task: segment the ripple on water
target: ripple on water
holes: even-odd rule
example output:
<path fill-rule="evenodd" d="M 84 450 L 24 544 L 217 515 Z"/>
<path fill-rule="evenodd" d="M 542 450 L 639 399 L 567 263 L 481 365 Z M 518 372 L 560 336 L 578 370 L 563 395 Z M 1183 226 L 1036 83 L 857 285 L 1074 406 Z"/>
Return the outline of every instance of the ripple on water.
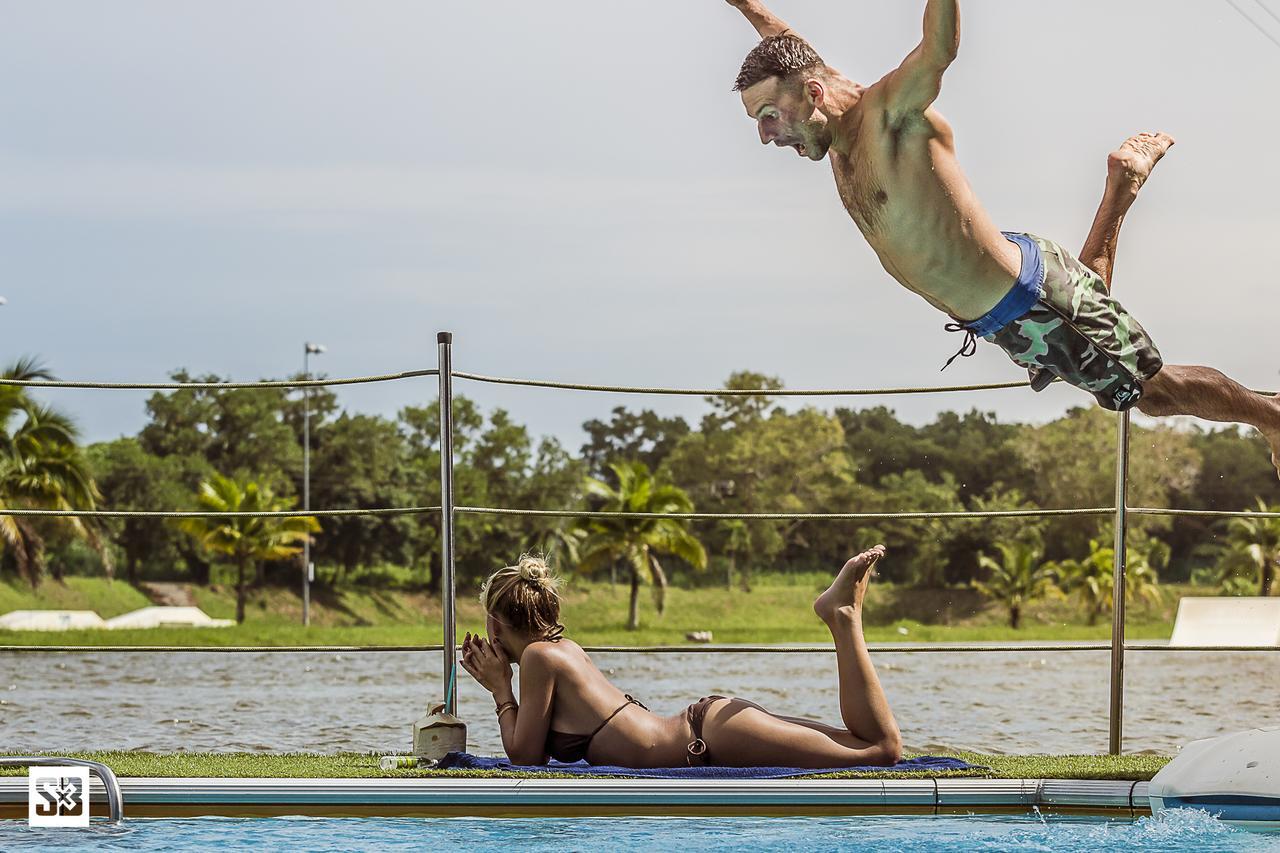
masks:
<path fill-rule="evenodd" d="M 405 749 L 411 724 L 443 689 L 437 674 L 423 671 L 420 655 L 320 655 L 304 662 L 319 670 L 300 679 L 301 660 L 261 654 L 236 659 L 234 668 L 226 655 L 150 655 L 145 670 L 120 656 L 95 662 L 92 678 L 80 679 L 82 659 L 67 657 L 76 689 L 68 691 L 64 679 L 28 679 L 20 655 L 0 653 L 0 701 L 6 745 L 24 749 L 134 748 L 144 742 L 161 751 L 183 748 L 223 749 L 233 740 L 280 749 Z M 886 656 L 894 667 L 881 667 L 881 676 L 908 743 L 959 746 L 1000 753 L 1077 752 L 1105 748 L 1107 680 L 1106 657 L 1071 659 L 1072 665 L 1030 667 L 1025 655 Z M 1254 726 L 1280 706 L 1280 685 L 1269 662 L 1230 657 L 1232 678 L 1223 681 L 1223 656 L 1188 652 L 1180 655 L 1135 656 L 1127 667 L 1125 746 L 1169 754 L 1189 740 Z M 596 657 L 618 685 L 664 714 L 677 713 L 697 697 L 716 692 L 760 701 L 775 712 L 835 722 L 840 718 L 831 656 L 602 655 Z M 496 753 L 502 749 L 488 694 L 465 677 L 457 685 L 473 751 Z M 83 725 L 86 714 L 106 722 L 92 730 Z"/>
<path fill-rule="evenodd" d="M 1204 816 L 1194 815 L 1162 821 L 1143 820 L 1102 822 L 1076 819 L 984 816 L 956 817 L 767 818 L 631 818 L 483 820 L 345 819 L 305 818 L 238 819 L 218 818 L 140 821 L 113 828 L 102 823 L 72 836 L 59 836 L 57 846 L 64 849 L 122 849 L 152 851 L 207 846 L 215 837 L 220 848 L 235 849 L 365 849 L 372 837 L 380 850 L 420 850 L 426 842 L 433 848 L 519 849 L 523 851 L 673 849 L 689 846 L 693 838 L 699 851 L 823 851 L 856 848 L 881 851 L 1045 850 L 1084 853 L 1103 851 L 1221 851 L 1275 849 L 1265 838 L 1245 835 Z M 50 830 L 30 830 L 20 824 L 10 832 L 24 848 L 38 848 L 54 841 Z"/>

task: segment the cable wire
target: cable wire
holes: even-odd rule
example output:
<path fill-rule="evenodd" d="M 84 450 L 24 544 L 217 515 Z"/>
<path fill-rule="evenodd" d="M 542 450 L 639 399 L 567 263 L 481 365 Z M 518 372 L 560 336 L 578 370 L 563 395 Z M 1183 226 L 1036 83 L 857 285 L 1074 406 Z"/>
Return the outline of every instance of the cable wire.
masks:
<path fill-rule="evenodd" d="M 438 369 L 424 369 L 389 374 L 342 378 L 303 380 L 268 380 L 248 382 L 157 382 L 153 383 L 47 380 L 25 380 L 0 378 L 0 386 L 103 390 L 161 390 L 206 389 L 228 390 L 237 389 L 325 387 L 377 383 L 440 375 Z"/>
<path fill-rule="evenodd" d="M 1111 515 L 1117 510 L 1113 507 L 966 512 L 770 513 L 670 513 L 613 512 L 578 510 L 534 510 L 488 507 L 456 506 L 453 512 L 460 514 L 562 518 L 618 519 L 670 519 L 696 521 L 711 520 L 800 521 L 953 520 L 1086 516 Z M 84 510 L 64 510 L 0 508 L 0 517 L 109 518 L 125 519 L 148 518 L 276 518 L 420 515 L 443 511 L 440 506 L 390 508 L 274 511 L 270 512 Z M 1157 508 L 1128 508 L 1129 513 L 1137 515 L 1221 518 L 1280 518 L 1280 512 L 1193 510 Z"/>
<path fill-rule="evenodd" d="M 0 645 L 0 653 L 209 653 L 232 654 L 311 653 L 429 653 L 444 651 L 443 645 L 359 646 L 241 646 L 91 645 Z M 1030 644 L 922 644 L 906 645 L 872 644 L 868 646 L 869 652 L 883 654 L 927 654 L 946 653 L 1001 654 L 1024 653 L 1098 653 L 1111 651 L 1110 643 L 1080 643 Z M 595 654 L 769 654 L 790 655 L 835 654 L 835 647 L 822 645 L 767 646 L 731 645 L 691 645 L 684 646 L 583 646 L 584 651 Z M 1229 653 L 1280 652 L 1280 647 L 1226 646 L 1170 646 L 1157 643 L 1125 644 L 1124 651 L 1186 653 Z"/>
<path fill-rule="evenodd" d="M 837 513 L 667 513 L 611 512 L 567 510 L 530 510 L 482 507 L 456 506 L 455 512 L 464 514 L 607 519 L 650 519 L 667 518 L 681 520 L 714 520 L 725 519 L 790 521 L 801 520 L 905 520 L 1014 518 L 1095 515 L 1109 515 L 1115 512 L 1114 508 L 1096 508 L 970 512 Z"/>
<path fill-rule="evenodd" d="M 680 389 L 675 388 L 602 385 L 496 377 L 455 371 L 451 374 L 454 378 L 490 384 L 610 393 L 716 397 L 838 397 L 972 392 L 1030 387 L 1030 382 L 1014 382 L 994 384 L 870 389 L 828 389 L 806 390 L 768 389 Z"/>
<path fill-rule="evenodd" d="M 0 508 L 0 517 L 24 517 L 145 519 L 212 518 L 217 519 L 246 518 L 275 518 L 288 519 L 308 517 L 340 517 L 416 515 L 440 512 L 443 507 L 437 506 L 356 509 L 271 511 L 255 512 L 223 511 L 139 511 L 117 510 L 61 510 Z"/>

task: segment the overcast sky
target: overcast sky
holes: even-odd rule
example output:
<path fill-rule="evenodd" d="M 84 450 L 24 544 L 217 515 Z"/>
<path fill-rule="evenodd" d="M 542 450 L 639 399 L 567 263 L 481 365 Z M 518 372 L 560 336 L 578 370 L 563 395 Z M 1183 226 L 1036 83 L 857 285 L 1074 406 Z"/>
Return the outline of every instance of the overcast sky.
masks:
<path fill-rule="evenodd" d="M 300 371 L 304 340 L 330 347 L 313 365 L 334 376 L 434 367 L 436 331 L 455 331 L 457 370 L 596 383 L 719 386 L 734 369 L 780 375 L 789 387 L 864 387 L 1012 381 L 1024 376 L 993 346 L 939 374 L 960 340 L 941 331 L 946 319 L 886 276 L 837 201 L 828 168 L 761 145 L 730 84 L 755 35 L 724 0 L 488 2 L 77 2 L 0 1 L 0 283 L 0 358 L 38 353 L 62 379 L 159 380 L 176 367 L 246 380 Z M 1149 329 L 1168 361 L 1209 363 L 1258 388 L 1278 385 L 1276 234 L 1280 218 L 1280 113 L 1274 109 L 1280 50 L 1224 2 L 964 0 L 961 57 L 947 75 L 939 107 L 956 127 L 961 163 L 999 225 L 1080 246 L 1102 189 L 1106 153 L 1134 131 L 1164 129 L 1180 139 L 1128 219 L 1115 292 Z M 896 65 L 919 39 L 923 0 L 777 0 L 775 9 L 849 77 L 869 84 Z M 700 402 L 487 388 L 459 382 L 458 389 L 576 447 L 581 422 L 621 404 L 697 416 Z M 1091 398 L 1061 389 L 884 400 L 916 423 L 945 408 L 999 410 L 1002 419 L 1046 420 Z M 74 413 L 91 441 L 134 433 L 144 423 L 144 393 L 60 392 L 44 395 Z M 386 414 L 434 395 L 432 379 L 342 391 L 347 407 Z M 1277 37 L 1280 25 L 1257 0 L 1237 0 Z"/>

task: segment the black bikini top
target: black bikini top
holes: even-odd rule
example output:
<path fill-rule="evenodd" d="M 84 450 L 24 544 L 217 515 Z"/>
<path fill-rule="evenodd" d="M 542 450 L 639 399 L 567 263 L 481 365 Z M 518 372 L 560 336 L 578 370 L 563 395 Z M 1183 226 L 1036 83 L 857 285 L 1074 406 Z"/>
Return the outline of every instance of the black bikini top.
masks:
<path fill-rule="evenodd" d="M 590 744 L 593 738 L 609 724 L 615 717 L 629 706 L 633 704 L 647 711 L 648 708 L 628 694 L 625 695 L 626 702 L 606 718 L 592 733 L 584 735 L 563 733 L 554 731 L 548 731 L 546 746 L 547 753 L 559 762 L 570 763 L 586 760 Z"/>

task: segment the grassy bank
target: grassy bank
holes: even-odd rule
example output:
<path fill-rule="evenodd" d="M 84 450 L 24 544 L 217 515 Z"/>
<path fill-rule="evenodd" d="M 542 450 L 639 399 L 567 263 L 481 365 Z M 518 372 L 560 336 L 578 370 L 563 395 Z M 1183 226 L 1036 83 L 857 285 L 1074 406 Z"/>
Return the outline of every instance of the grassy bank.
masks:
<path fill-rule="evenodd" d="M 821 576 L 782 575 L 758 579 L 752 592 L 714 588 L 669 590 L 665 615 L 657 616 L 648 590 L 643 591 L 641 629 L 625 630 L 629 591 L 623 586 L 574 582 L 564 591 L 563 617 L 569 636 L 585 645 L 685 645 L 687 632 L 712 631 L 717 644 L 828 643 L 829 635 L 810 607 L 823 585 Z M 245 624 L 225 629 L 163 629 L 123 631 L 0 632 L 0 645 L 427 645 L 440 643 L 440 601 L 423 593 L 317 588 L 312 599 L 312 627 L 301 627 L 301 598 L 290 589 L 264 588 L 251 593 Z M 1016 632 L 1007 626 L 1005 612 L 968 589 L 918 590 L 875 585 L 868 600 L 866 633 L 870 642 L 960 642 L 1093 641 L 1110 639 L 1109 620 L 1089 626 L 1075 601 L 1040 602 L 1025 609 L 1023 627 Z M 64 583 L 47 581 L 34 591 L 23 585 L 0 583 L 0 614 L 17 609 L 87 609 L 108 618 L 150 604 L 145 593 L 123 582 L 92 578 L 70 578 Z M 1127 633 L 1134 640 L 1167 640 L 1180 596 L 1208 593 L 1186 585 L 1165 585 L 1162 604 L 1136 603 L 1130 606 Z M 234 618 L 234 590 L 216 587 L 189 589 L 193 601 L 212 617 Z M 468 590 L 458 600 L 458 632 L 483 630 L 484 618 L 474 594 Z"/>
<path fill-rule="evenodd" d="M 59 756 L 97 761 L 105 764 L 121 777 L 332 778 L 418 778 L 502 776 L 511 775 L 492 771 L 436 771 L 419 769 L 383 771 L 378 767 L 379 755 L 347 753 L 330 756 L 298 753 L 264 755 L 247 753 L 201 753 L 159 754 L 133 751 L 68 752 Z M 934 775 L 955 778 L 1041 779 L 1097 779 L 1143 781 L 1151 779 L 1170 759 L 1166 757 L 1149 755 L 1103 756 L 1004 756 L 957 752 L 947 754 L 988 769 L 931 774 L 844 773 L 812 778 L 929 778 Z M 0 775 L 26 775 L 26 768 L 0 768 Z"/>

